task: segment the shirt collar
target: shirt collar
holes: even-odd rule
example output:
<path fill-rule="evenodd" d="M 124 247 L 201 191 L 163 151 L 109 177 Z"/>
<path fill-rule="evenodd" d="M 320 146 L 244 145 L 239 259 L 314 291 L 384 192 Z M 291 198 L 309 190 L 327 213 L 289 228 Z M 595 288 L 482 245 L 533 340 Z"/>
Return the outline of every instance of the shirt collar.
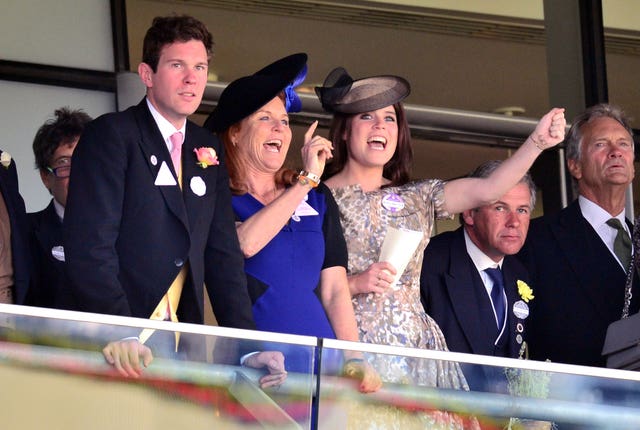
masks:
<path fill-rule="evenodd" d="M 145 98 L 146 102 L 151 114 L 154 119 L 167 146 L 170 152 L 171 152 L 173 146 L 169 138 L 173 134 L 178 131 L 183 133 L 183 136 L 186 136 L 185 132 L 186 130 L 186 119 L 183 125 L 180 129 L 176 129 L 168 120 L 163 117 L 151 103 L 148 98 Z"/>
<path fill-rule="evenodd" d="M 465 228 L 463 228 L 464 235 L 467 252 L 477 269 L 480 273 L 489 268 L 501 268 L 503 262 L 503 258 L 497 263 L 487 256 L 484 252 L 479 249 L 469 236 Z"/>
<path fill-rule="evenodd" d="M 578 202 L 583 216 L 596 231 L 612 217 L 608 212 L 598 205 L 581 195 L 578 198 Z M 627 231 L 625 208 L 619 214 L 614 217 L 618 219 Z"/>
<path fill-rule="evenodd" d="M 64 218 L 65 207 L 57 201 L 58 200 L 53 199 L 54 208 L 56 213 L 60 219 L 62 221 Z"/>

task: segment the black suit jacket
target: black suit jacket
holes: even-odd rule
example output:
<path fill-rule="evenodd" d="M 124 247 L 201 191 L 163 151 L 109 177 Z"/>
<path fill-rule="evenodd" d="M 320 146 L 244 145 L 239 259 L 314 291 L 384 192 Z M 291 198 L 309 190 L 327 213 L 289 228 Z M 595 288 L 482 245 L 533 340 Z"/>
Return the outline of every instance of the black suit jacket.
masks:
<path fill-rule="evenodd" d="M 250 329 L 254 326 L 243 267 L 243 259 L 237 239 L 222 145 L 211 133 L 188 121 L 182 151 L 182 190 L 176 185 L 169 186 L 155 185 L 161 166 L 166 165 L 175 177 L 168 149 L 144 99 L 141 103 L 122 112 L 105 115 L 88 124 L 74 152 L 64 224 L 64 234 L 66 261 L 73 292 L 84 311 L 148 318 L 184 264 L 189 268 L 177 313 L 180 322 L 203 323 L 203 288 L 206 284 L 219 325 Z M 198 147 L 213 147 L 218 154 L 220 165 L 203 168 L 197 165 L 194 150 Z"/>
<path fill-rule="evenodd" d="M 30 226 L 30 247 L 32 252 L 33 274 L 25 304 L 35 306 L 62 309 L 77 309 L 78 307 L 69 287 L 70 282 L 65 270 L 63 239 L 63 231 L 62 222 L 57 213 L 52 199 L 49 205 L 41 211 L 27 214 Z"/>
<path fill-rule="evenodd" d="M 555 362 L 604 367 L 606 363 L 601 353 L 608 325 L 621 317 L 624 299 L 625 272 L 581 213 L 578 202 L 576 201 L 556 214 L 532 220 L 525 245 L 518 256 L 527 266 L 533 277 L 535 298 L 532 302 L 532 319 L 530 323 L 530 346 L 532 358 L 541 360 L 548 359 Z M 638 279 L 636 275 L 633 290 L 631 313 L 638 312 Z"/>
<path fill-rule="evenodd" d="M 449 349 L 458 352 L 488 355 L 499 355 L 494 345 L 498 334 L 491 302 L 477 269 L 467 252 L 462 226 L 456 231 L 442 233 L 432 238 L 425 251 L 421 279 L 421 296 L 426 312 L 437 322 L 444 334 Z M 504 352 L 507 357 L 517 358 L 521 347 L 517 340 L 519 334 L 522 341 L 526 340 L 526 322 L 529 318 L 518 318 L 513 312 L 513 304 L 521 299 L 517 291 L 516 281 L 521 280 L 529 283 L 529 277 L 524 267 L 512 256 L 505 256 L 502 267 L 507 299 L 507 321 L 501 341 L 506 342 Z"/>
<path fill-rule="evenodd" d="M 17 171 L 15 162 L 12 160 L 8 167 L 0 166 L 0 190 L 6 206 L 9 217 L 11 233 L 11 246 L 13 270 L 14 274 L 14 302 L 17 304 L 24 304 L 28 289 L 31 268 L 30 255 L 28 244 L 28 224 L 24 202 L 19 193 Z"/>

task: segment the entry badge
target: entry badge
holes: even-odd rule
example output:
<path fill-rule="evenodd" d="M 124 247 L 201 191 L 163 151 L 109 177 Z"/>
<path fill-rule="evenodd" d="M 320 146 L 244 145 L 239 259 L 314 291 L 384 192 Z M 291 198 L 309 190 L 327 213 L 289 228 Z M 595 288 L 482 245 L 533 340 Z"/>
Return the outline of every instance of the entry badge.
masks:
<path fill-rule="evenodd" d="M 400 211 L 406 206 L 403 200 L 397 193 L 391 193 L 384 196 L 382 200 L 382 206 L 390 212 L 395 213 Z"/>

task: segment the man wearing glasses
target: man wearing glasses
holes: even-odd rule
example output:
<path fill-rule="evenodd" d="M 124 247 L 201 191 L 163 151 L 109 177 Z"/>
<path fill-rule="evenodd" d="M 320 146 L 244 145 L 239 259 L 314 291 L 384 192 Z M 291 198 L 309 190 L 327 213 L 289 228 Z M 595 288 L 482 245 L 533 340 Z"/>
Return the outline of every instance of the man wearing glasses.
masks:
<path fill-rule="evenodd" d="M 74 300 L 68 289 L 68 279 L 65 274 L 64 263 L 65 259 L 63 243 L 62 221 L 64 217 L 72 155 L 84 127 L 92 118 L 81 110 L 73 110 L 65 107 L 56 110 L 53 117 L 39 128 L 34 139 L 33 146 L 35 161 L 43 183 L 53 197 L 50 203 L 44 210 L 29 214 L 31 250 L 33 254 L 34 272 L 25 304 L 35 306 L 68 309 L 74 309 Z"/>

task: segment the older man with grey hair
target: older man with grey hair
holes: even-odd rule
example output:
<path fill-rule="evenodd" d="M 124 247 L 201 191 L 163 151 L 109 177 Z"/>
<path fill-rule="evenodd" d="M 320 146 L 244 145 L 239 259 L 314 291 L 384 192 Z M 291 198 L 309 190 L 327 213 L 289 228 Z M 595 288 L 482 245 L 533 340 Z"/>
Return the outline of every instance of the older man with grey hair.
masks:
<path fill-rule="evenodd" d="M 639 282 L 636 274 L 632 287 L 633 299 L 625 297 L 625 282 L 631 256 L 631 224 L 625 211 L 626 191 L 634 176 L 634 150 L 633 133 L 626 116 L 619 108 L 608 104 L 598 104 L 586 110 L 575 119 L 566 140 L 567 165 L 579 195 L 578 199 L 558 213 L 547 215 L 532 221 L 528 238 L 519 256 L 533 277 L 535 299 L 531 303 L 531 319 L 529 323 L 530 356 L 535 359 L 591 366 L 606 366 L 601 353 L 608 325 L 621 317 L 625 304 L 633 314 L 638 311 Z"/>

